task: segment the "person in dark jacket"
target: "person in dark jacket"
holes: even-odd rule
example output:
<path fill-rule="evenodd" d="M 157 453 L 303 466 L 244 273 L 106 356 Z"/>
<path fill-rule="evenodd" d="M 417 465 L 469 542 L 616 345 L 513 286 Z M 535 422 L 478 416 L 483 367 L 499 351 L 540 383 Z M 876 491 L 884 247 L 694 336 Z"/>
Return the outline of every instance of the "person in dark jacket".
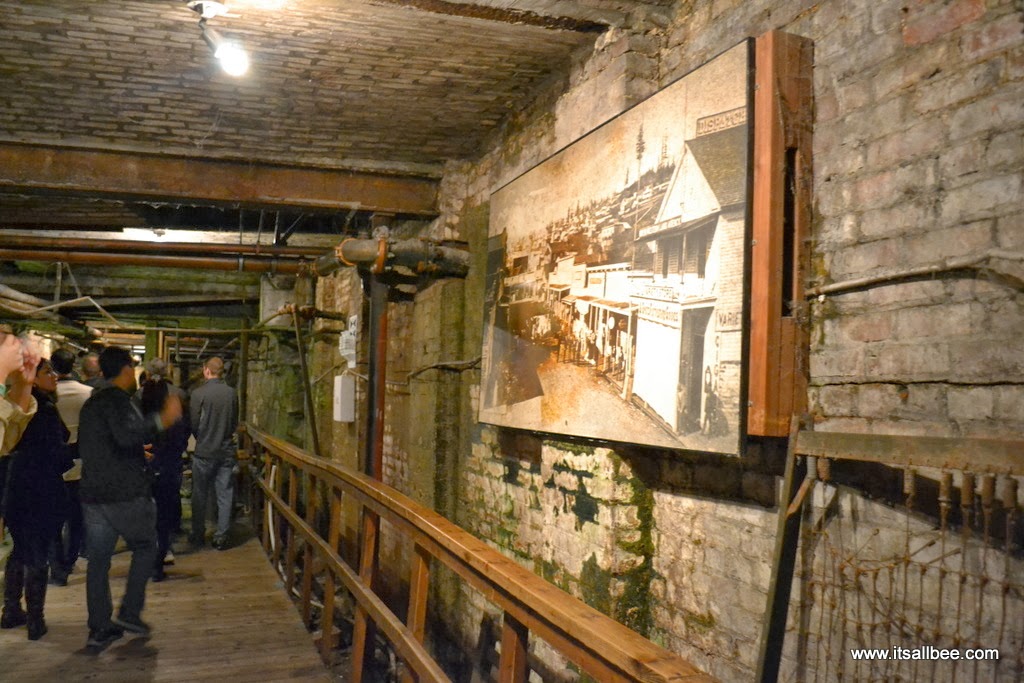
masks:
<path fill-rule="evenodd" d="M 188 419 L 182 419 L 171 426 L 154 441 L 150 455 L 150 466 L 154 473 L 153 495 L 156 505 L 158 550 L 152 577 L 153 581 L 161 581 L 165 578 L 164 561 L 171 546 L 171 534 L 179 524 L 180 491 L 182 480 L 182 455 L 187 446 L 191 431 Z M 171 394 L 181 391 L 164 378 L 146 380 L 141 389 L 141 406 L 144 413 L 157 413 L 162 409 Z"/>
<path fill-rule="evenodd" d="M 63 520 L 68 498 L 61 474 L 73 465 L 67 446 L 68 430 L 62 423 L 55 404 L 57 376 L 48 360 L 42 360 L 37 367 L 33 391 L 38 407 L 11 456 L 6 503 L 6 521 L 14 541 L 13 548 L 6 565 L 4 589 L 4 602 L 0 624 L 5 629 L 27 624 L 28 640 L 39 640 L 47 631 L 43 613 L 47 586 L 49 546 Z M 24 591 L 26 609 L 22 610 L 20 602 Z"/>
<path fill-rule="evenodd" d="M 191 540 L 194 546 L 202 546 L 205 540 L 206 504 L 211 484 L 215 487 L 218 510 L 217 523 L 212 545 L 220 551 L 226 548 L 233 504 L 234 472 L 236 461 L 236 433 L 238 421 L 238 401 L 236 391 L 222 380 L 224 365 L 222 358 L 212 357 L 204 363 L 205 384 L 192 391 L 190 409 L 192 426 L 196 439 L 195 457 L 192 462 L 193 490 L 192 495 L 192 527 Z"/>
<path fill-rule="evenodd" d="M 70 454 L 76 465 L 63 474 L 68 500 L 64 524 L 60 525 L 51 545 L 50 556 L 50 584 L 66 587 L 68 575 L 72 572 L 84 542 L 84 522 L 79 495 L 80 475 L 81 470 L 77 444 L 79 417 L 82 406 L 94 389 L 73 379 L 74 355 L 65 349 L 57 349 L 51 356 L 51 364 L 58 377 L 56 393 L 57 397 L 57 408 L 62 421 L 70 433 L 68 444 Z"/>
<path fill-rule="evenodd" d="M 81 496 L 86 527 L 86 542 L 88 561 L 86 580 L 89 635 L 87 648 L 102 648 L 122 636 L 124 630 L 148 637 L 151 628 L 141 620 L 146 586 L 157 555 L 155 503 L 152 498 L 152 475 L 146 463 L 146 445 L 182 417 L 181 401 L 175 396 L 170 396 L 160 411 L 144 416 L 131 399 L 137 388 L 133 360 L 128 350 L 118 347 L 109 347 L 100 354 L 99 361 L 107 385 L 96 390 L 81 409 L 79 427 L 79 455 L 82 460 Z M 109 577 L 110 562 L 118 537 L 123 537 L 132 554 L 125 591 L 117 617 L 113 617 Z"/>

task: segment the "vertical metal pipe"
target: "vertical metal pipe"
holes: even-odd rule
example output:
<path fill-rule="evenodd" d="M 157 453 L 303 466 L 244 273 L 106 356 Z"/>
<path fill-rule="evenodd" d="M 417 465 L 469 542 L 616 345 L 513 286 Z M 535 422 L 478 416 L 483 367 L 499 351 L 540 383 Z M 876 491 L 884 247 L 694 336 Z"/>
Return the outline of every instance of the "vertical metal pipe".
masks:
<path fill-rule="evenodd" d="M 249 328 L 250 322 L 247 317 L 243 319 L 243 330 L 240 336 L 239 370 L 238 381 L 239 411 L 239 423 L 244 424 L 247 419 L 247 402 L 249 359 Z"/>
<path fill-rule="evenodd" d="M 384 429 L 385 392 L 388 334 L 388 318 L 387 311 L 388 285 L 381 281 L 378 273 L 374 272 L 370 274 L 370 338 L 368 404 L 368 418 L 364 467 L 364 472 L 378 480 L 382 480 Z"/>
<path fill-rule="evenodd" d="M 312 389 L 310 382 L 300 321 L 298 313 L 298 307 L 293 305 L 292 314 L 299 356 L 304 398 L 305 402 L 307 422 L 310 432 L 313 452 L 318 456 L 322 456 L 316 423 L 316 418 L 312 395 Z"/>

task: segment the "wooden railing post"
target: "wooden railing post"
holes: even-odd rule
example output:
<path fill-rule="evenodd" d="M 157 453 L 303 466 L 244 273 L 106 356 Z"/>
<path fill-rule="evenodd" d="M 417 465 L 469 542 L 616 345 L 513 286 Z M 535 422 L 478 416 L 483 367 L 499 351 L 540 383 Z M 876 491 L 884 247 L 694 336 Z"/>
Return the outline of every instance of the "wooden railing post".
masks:
<path fill-rule="evenodd" d="M 322 632 L 321 645 L 321 656 L 326 663 L 331 664 L 331 655 L 334 645 L 333 631 L 334 623 L 334 610 L 336 583 L 334 571 L 328 562 L 324 591 L 324 604 L 321 628 Z M 328 543 L 332 552 L 337 553 L 340 537 L 342 501 L 341 492 L 332 486 L 330 491 Z"/>
<path fill-rule="evenodd" d="M 378 514 L 363 506 L 362 518 L 363 536 L 360 558 L 359 576 L 362 583 L 372 592 L 377 568 L 378 540 L 380 525 L 380 518 Z M 354 624 L 352 654 L 352 683 L 362 683 L 367 659 L 367 648 L 373 645 L 373 626 L 363 605 L 357 605 Z"/>
<path fill-rule="evenodd" d="M 311 604 L 313 573 L 313 547 L 311 542 L 304 542 L 303 573 L 301 590 L 302 600 L 302 613 L 303 621 L 308 629 L 311 625 Z M 306 485 L 305 493 L 306 507 L 306 514 L 305 518 L 308 525 L 315 528 L 319 497 L 317 489 L 317 478 L 312 474 L 307 474 L 305 479 Z"/>
<path fill-rule="evenodd" d="M 501 650 L 499 662 L 499 683 L 526 683 L 529 671 L 527 661 L 528 639 L 529 635 L 528 629 L 506 611 L 503 616 L 503 621 L 501 639 Z"/>
<path fill-rule="evenodd" d="M 262 540 L 265 553 L 269 556 L 271 552 L 270 536 L 273 525 L 273 503 L 265 498 L 261 508 L 261 514 L 267 517 L 261 521 L 262 529 Z M 272 457 L 269 449 L 262 447 L 263 451 L 264 464 L 263 473 L 263 482 L 267 489 L 274 490 L 272 478 L 273 474 Z"/>
<path fill-rule="evenodd" d="M 406 624 L 417 642 L 423 643 L 425 639 L 425 629 L 427 598 L 429 586 L 430 556 L 429 552 L 419 544 L 415 544 L 409 583 L 410 587 Z M 403 672 L 402 677 L 403 683 L 414 683 L 416 677 L 407 666 Z"/>
<path fill-rule="evenodd" d="M 287 592 L 291 593 L 295 584 L 294 570 L 295 566 L 295 551 L 296 535 L 292 524 L 288 524 L 287 542 L 284 547 L 285 553 L 285 584 Z M 299 478 L 302 474 L 297 467 L 289 467 L 288 506 L 289 510 L 294 513 L 297 508 Z"/>

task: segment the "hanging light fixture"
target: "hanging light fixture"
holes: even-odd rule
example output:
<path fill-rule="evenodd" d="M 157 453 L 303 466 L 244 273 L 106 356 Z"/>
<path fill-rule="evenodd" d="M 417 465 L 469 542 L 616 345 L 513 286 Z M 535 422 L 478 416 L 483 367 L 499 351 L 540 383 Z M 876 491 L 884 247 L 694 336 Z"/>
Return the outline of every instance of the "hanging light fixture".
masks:
<path fill-rule="evenodd" d="M 217 31 L 201 22 L 202 37 L 209 47 L 225 72 L 230 75 L 236 77 L 244 75 L 249 69 L 249 59 L 247 54 L 240 44 L 225 38 Z"/>
<path fill-rule="evenodd" d="M 224 37 L 220 32 L 206 25 L 208 20 L 226 14 L 228 9 L 223 3 L 212 0 L 193 0 L 188 3 L 188 7 L 200 15 L 199 23 L 203 39 L 209 47 L 225 73 L 235 77 L 243 75 L 248 71 L 249 59 L 245 50 L 238 42 Z"/>

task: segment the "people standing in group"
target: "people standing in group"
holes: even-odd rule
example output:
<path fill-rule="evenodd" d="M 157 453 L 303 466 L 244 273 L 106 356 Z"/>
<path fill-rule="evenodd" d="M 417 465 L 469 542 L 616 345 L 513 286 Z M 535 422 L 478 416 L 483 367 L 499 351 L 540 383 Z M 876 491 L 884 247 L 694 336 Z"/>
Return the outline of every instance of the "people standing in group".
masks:
<path fill-rule="evenodd" d="M 150 627 L 141 619 L 146 587 L 157 556 L 156 508 L 152 498 L 152 475 L 147 465 L 145 446 L 181 418 L 182 406 L 178 395 L 170 394 L 158 413 L 144 415 L 133 403 L 132 398 L 137 389 L 133 358 L 127 350 L 119 347 L 108 347 L 99 354 L 99 363 L 106 385 L 96 390 L 81 409 L 78 442 L 82 465 L 81 497 L 86 527 L 86 551 L 88 558 L 86 589 L 89 634 L 87 647 L 101 648 L 120 638 L 125 630 L 144 636 L 150 634 Z M 109 579 L 110 562 L 118 537 L 123 537 L 132 555 L 125 590 L 118 614 L 114 617 Z"/>
<path fill-rule="evenodd" d="M 99 363 L 99 354 L 94 352 L 89 352 L 84 355 L 81 360 L 81 382 L 86 385 L 94 389 L 98 388 L 104 384 L 104 380 Z"/>
<path fill-rule="evenodd" d="M 206 506 L 212 484 L 216 493 L 217 507 L 217 522 L 212 541 L 213 547 L 221 551 L 226 548 L 232 513 L 234 482 L 234 470 L 236 463 L 236 434 L 238 422 L 238 399 L 235 390 L 223 381 L 224 363 L 220 357 L 211 357 L 205 362 L 203 372 L 206 382 L 192 392 L 190 410 L 192 429 L 196 439 L 195 453 L 192 462 L 192 529 L 190 540 L 194 547 L 201 547 L 205 542 Z"/>
<path fill-rule="evenodd" d="M 179 527 L 181 519 L 181 507 L 180 492 L 182 481 L 182 456 L 187 447 L 191 432 L 187 411 L 183 411 L 184 417 L 169 428 L 154 441 L 149 455 L 151 468 L 154 473 L 153 495 L 156 505 L 156 522 L 158 549 L 151 580 L 162 581 L 165 577 L 164 565 L 170 551 L 173 532 Z M 167 379 L 168 367 L 164 360 L 157 358 L 146 363 L 149 378 L 140 388 L 140 403 L 143 413 L 158 412 L 166 402 L 169 395 L 174 393 L 184 404 L 184 392 Z"/>
<path fill-rule="evenodd" d="M 48 360 L 41 360 L 37 368 L 32 392 L 39 408 L 10 456 L 7 491 L 5 497 L 5 518 L 13 540 L 13 547 L 6 564 L 3 608 L 0 617 L 0 627 L 8 629 L 27 624 L 28 640 L 39 640 L 47 631 L 44 615 L 50 545 L 64 519 L 67 503 L 67 496 L 62 474 L 72 465 L 67 446 L 68 431 L 62 422 L 56 406 L 57 377 Z M 20 606 L 23 593 L 25 600 L 25 610 Z"/>
<path fill-rule="evenodd" d="M 0 393 L 5 397 L 0 402 L 0 457 L 7 455 L 18 441 L 37 409 L 36 401 L 32 394 L 36 369 L 40 358 L 32 346 L 24 343 L 21 339 L 5 331 L 0 331 Z M 11 388 L 7 387 L 7 381 L 11 381 Z"/>
<path fill-rule="evenodd" d="M 64 474 L 68 502 L 65 519 L 58 529 L 51 547 L 50 560 L 50 582 L 55 585 L 67 586 L 67 579 L 80 555 L 84 537 L 84 522 L 79 494 L 81 471 L 81 461 L 78 455 L 78 429 L 80 413 L 83 405 L 93 392 L 93 388 L 74 379 L 73 375 L 75 355 L 65 349 L 60 349 L 51 354 L 51 364 L 58 377 L 56 386 L 57 408 L 61 418 L 69 433 L 68 448 L 75 465 Z"/>

